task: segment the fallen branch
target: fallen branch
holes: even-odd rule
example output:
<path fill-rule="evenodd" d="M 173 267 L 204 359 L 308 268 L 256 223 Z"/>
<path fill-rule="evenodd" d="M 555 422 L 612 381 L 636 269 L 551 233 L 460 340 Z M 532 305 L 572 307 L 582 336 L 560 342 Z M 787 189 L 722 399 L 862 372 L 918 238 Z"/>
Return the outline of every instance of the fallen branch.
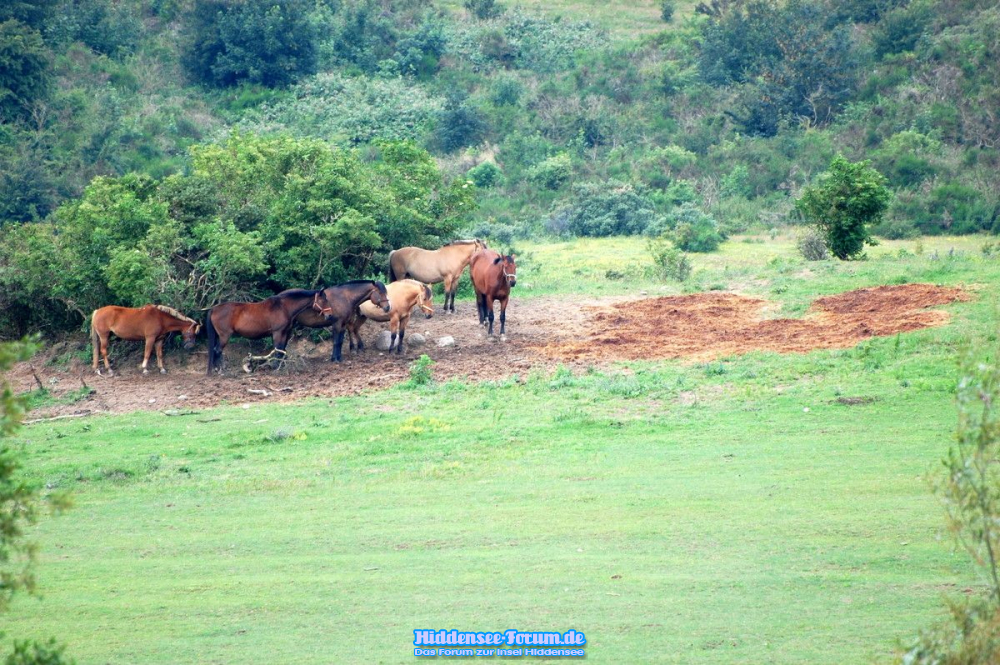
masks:
<path fill-rule="evenodd" d="M 248 387 L 247 392 L 251 394 L 260 395 L 265 397 L 269 397 L 272 393 L 270 391 L 262 389 L 249 389 Z"/>
<path fill-rule="evenodd" d="M 200 413 L 199 411 L 189 410 L 183 411 L 175 409 L 174 409 L 161 412 L 166 416 L 180 416 L 195 415 Z"/>
<path fill-rule="evenodd" d="M 44 386 L 37 373 L 33 365 L 29 363 L 29 367 L 34 378 L 38 386 L 39 390 L 43 391 L 45 390 Z"/>
<path fill-rule="evenodd" d="M 30 420 L 24 421 L 21 423 L 25 426 L 35 424 L 53 421 L 62 419 L 77 418 L 100 414 L 107 414 L 111 412 L 107 411 L 93 411 L 90 412 L 74 414 L 70 414 Z"/>

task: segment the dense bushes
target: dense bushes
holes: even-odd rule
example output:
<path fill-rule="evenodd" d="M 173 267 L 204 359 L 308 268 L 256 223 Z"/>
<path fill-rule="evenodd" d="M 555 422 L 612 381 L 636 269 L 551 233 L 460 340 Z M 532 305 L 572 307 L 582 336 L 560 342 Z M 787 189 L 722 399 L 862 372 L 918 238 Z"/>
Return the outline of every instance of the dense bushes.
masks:
<path fill-rule="evenodd" d="M 32 102 L 45 96 L 48 90 L 50 80 L 49 59 L 39 32 L 19 21 L 12 19 L 0 23 L 0 123 L 30 115 Z"/>
<path fill-rule="evenodd" d="M 0 259 L 4 311 L 18 308 L 23 302 L 56 302 L 83 318 L 95 307 L 110 303 L 135 305 L 162 301 L 190 311 L 228 299 L 256 298 L 284 288 L 317 286 L 362 276 L 375 269 L 372 262 L 391 248 L 410 244 L 439 243 L 465 222 L 472 207 L 471 191 L 464 181 L 445 183 L 428 153 L 407 144 L 381 144 L 374 160 L 362 161 L 356 153 L 335 149 L 319 141 L 234 136 L 226 144 L 198 146 L 192 153 L 192 174 L 157 181 L 142 175 L 95 179 L 80 200 L 60 207 L 50 222 L 6 229 Z M 34 321 L 38 325 L 60 326 L 60 321 Z"/>
<path fill-rule="evenodd" d="M 316 65 L 316 30 L 309 18 L 310 3 L 306 0 L 272 0 L 268 2 L 241 2 L 237 0 L 195 0 L 193 8 L 185 18 L 184 64 L 193 77 L 207 84 L 224 87 L 245 83 L 254 83 L 272 87 L 287 85 L 302 76 L 314 72 Z"/>

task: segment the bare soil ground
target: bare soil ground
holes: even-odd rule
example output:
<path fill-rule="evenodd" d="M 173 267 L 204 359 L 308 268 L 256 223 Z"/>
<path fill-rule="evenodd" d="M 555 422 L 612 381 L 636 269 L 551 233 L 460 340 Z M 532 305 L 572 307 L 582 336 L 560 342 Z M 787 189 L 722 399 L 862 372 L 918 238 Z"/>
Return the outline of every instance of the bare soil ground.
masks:
<path fill-rule="evenodd" d="M 79 390 L 84 383 L 95 391 L 77 402 L 45 405 L 32 413 L 35 418 L 89 413 L 202 408 L 226 402 L 236 404 L 346 395 L 390 386 L 407 379 L 410 362 L 424 352 L 435 361 L 433 372 L 438 381 L 458 377 L 474 381 L 497 379 L 560 363 L 583 366 L 625 360 L 668 358 L 707 359 L 753 351 L 804 352 L 817 348 L 846 348 L 867 338 L 944 324 L 950 319 L 946 311 L 926 309 L 969 297 L 960 290 L 921 284 L 911 284 L 858 290 L 818 299 L 803 319 L 763 319 L 768 301 L 722 292 L 632 300 L 624 298 L 583 299 L 543 298 L 512 302 L 508 310 L 506 343 L 487 338 L 477 321 L 473 303 L 458 303 L 456 315 L 437 314 L 430 320 L 413 315 L 408 332 L 425 334 L 428 342 L 420 347 L 408 346 L 403 356 L 374 350 L 374 338 L 382 328 L 370 323 L 361 331 L 368 349 L 362 354 L 349 355 L 345 342 L 344 363 L 329 363 L 330 340 L 315 343 L 300 335 L 288 346 L 292 357 L 283 369 L 244 373 L 240 365 L 247 352 L 266 353 L 266 344 L 231 343 L 226 351 L 227 369 L 225 376 L 205 376 L 206 350 L 189 353 L 174 348 L 164 358 L 169 374 L 141 374 L 141 344 L 112 340 L 113 376 L 95 376 L 88 363 L 77 359 L 61 365 L 51 362 L 56 353 L 85 349 L 83 340 L 49 352 L 49 363 L 42 357 L 16 367 L 9 378 L 18 392 L 37 389 L 36 374 L 55 400 Z M 456 339 L 455 346 L 437 347 L 436 340 L 449 335 Z"/>

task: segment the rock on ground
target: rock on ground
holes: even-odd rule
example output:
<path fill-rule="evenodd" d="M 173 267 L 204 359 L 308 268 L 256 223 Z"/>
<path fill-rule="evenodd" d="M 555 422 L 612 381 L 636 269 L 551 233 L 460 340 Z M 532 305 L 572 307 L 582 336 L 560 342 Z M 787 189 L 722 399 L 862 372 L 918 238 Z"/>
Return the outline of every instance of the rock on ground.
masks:
<path fill-rule="evenodd" d="M 451 336 L 443 336 L 437 340 L 437 347 L 443 347 L 454 346 L 456 343 L 455 338 Z"/>
<path fill-rule="evenodd" d="M 418 333 L 414 333 L 414 334 L 406 336 L 405 340 L 408 345 L 417 346 L 423 346 L 426 342 L 426 337 L 422 334 Z"/>
<path fill-rule="evenodd" d="M 387 351 L 390 349 L 391 339 L 391 333 L 388 331 L 382 331 L 377 335 L 375 342 L 375 347 L 380 351 Z"/>

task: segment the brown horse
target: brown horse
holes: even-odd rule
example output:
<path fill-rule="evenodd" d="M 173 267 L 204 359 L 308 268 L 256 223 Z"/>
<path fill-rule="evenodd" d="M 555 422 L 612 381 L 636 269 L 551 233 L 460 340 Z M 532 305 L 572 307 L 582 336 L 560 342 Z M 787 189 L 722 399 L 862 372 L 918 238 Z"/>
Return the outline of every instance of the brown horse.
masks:
<path fill-rule="evenodd" d="M 282 358 L 286 355 L 285 349 L 296 317 L 303 311 L 310 307 L 317 311 L 322 311 L 327 304 L 322 291 L 296 289 L 282 292 L 256 303 L 224 302 L 207 311 L 205 323 L 209 346 L 207 374 L 211 375 L 214 370 L 223 371 L 223 351 L 233 333 L 249 339 L 258 339 L 268 336 L 272 337 L 274 348 L 272 352 Z"/>
<path fill-rule="evenodd" d="M 379 322 L 389 322 L 391 335 L 389 350 L 396 346 L 398 336 L 397 354 L 402 354 L 404 334 L 413 308 L 418 306 L 429 320 L 433 315 L 432 289 L 427 285 L 412 279 L 406 279 L 391 283 L 387 287 L 388 297 L 392 307 L 387 314 L 368 302 L 362 302 L 347 325 L 350 336 L 351 349 L 355 349 L 355 339 L 358 352 L 365 347 L 358 332 L 368 319 Z"/>
<path fill-rule="evenodd" d="M 500 340 L 505 341 L 505 313 L 511 288 L 516 285 L 516 268 L 514 255 L 503 256 L 493 250 L 483 250 L 473 256 L 470 263 L 470 272 L 477 299 L 477 306 L 480 324 L 484 325 L 487 319 L 489 323 L 488 335 L 493 336 L 494 312 L 494 300 L 499 300 L 501 308 L 500 319 Z"/>
<path fill-rule="evenodd" d="M 194 346 L 196 337 L 200 329 L 200 324 L 169 307 L 160 305 L 147 305 L 140 308 L 131 308 L 115 306 L 108 306 L 97 309 L 92 314 L 91 336 L 93 348 L 93 369 L 100 375 L 99 360 L 99 352 L 102 357 L 109 375 L 113 375 L 108 358 L 109 335 L 113 333 L 121 339 L 131 341 L 145 340 L 144 358 L 141 365 L 144 375 L 148 373 L 147 366 L 154 346 L 157 354 L 157 363 L 161 373 L 166 373 L 163 363 L 163 343 L 168 333 L 181 331 L 183 337 L 185 350 L 191 350 Z"/>
<path fill-rule="evenodd" d="M 405 247 L 390 252 L 388 278 L 391 283 L 409 277 L 427 284 L 444 283 L 445 292 L 444 311 L 454 312 L 454 300 L 459 278 L 475 252 L 486 249 L 486 243 L 478 239 L 455 241 L 436 250 L 427 250 L 416 247 Z"/>
<path fill-rule="evenodd" d="M 307 327 L 328 327 L 332 335 L 333 346 L 330 361 L 340 362 L 342 345 L 348 322 L 353 317 L 357 307 L 363 303 L 370 303 L 385 312 L 390 311 L 390 303 L 386 286 L 381 282 L 369 280 L 355 280 L 322 290 L 324 306 L 302 311 L 298 316 L 296 322 Z"/>

